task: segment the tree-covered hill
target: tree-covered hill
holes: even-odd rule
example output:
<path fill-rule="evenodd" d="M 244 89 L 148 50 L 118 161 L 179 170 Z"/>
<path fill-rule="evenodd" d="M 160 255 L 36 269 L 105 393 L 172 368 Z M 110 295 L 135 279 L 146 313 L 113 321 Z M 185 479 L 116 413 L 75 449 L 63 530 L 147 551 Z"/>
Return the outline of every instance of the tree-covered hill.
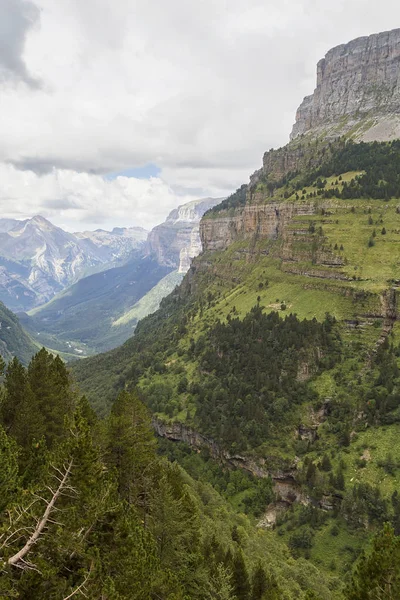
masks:
<path fill-rule="evenodd" d="M 38 348 L 26 332 L 22 328 L 16 315 L 9 310 L 0 301 L 0 355 L 8 362 L 14 355 L 26 365 L 32 356 L 37 352 Z"/>

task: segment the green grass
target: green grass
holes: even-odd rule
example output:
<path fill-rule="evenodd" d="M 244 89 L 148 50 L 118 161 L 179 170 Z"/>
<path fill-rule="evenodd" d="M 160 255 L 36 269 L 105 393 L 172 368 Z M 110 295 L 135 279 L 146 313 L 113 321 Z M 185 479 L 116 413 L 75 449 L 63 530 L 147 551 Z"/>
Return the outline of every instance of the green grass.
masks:
<path fill-rule="evenodd" d="M 400 438 L 400 424 L 393 424 L 376 427 L 371 427 L 362 432 L 358 432 L 349 449 L 349 453 L 343 453 L 343 459 L 347 466 L 346 474 L 346 478 L 349 484 L 366 483 L 372 484 L 379 487 L 383 496 L 388 497 L 400 486 L 400 468 L 396 470 L 394 475 L 388 474 L 378 463 L 385 460 L 390 455 L 400 464 L 400 446 L 398 442 Z M 357 461 L 366 454 L 368 457 L 365 468 L 361 468 L 357 465 Z"/>
<path fill-rule="evenodd" d="M 311 553 L 311 558 L 318 566 L 335 574 L 348 573 L 351 569 L 357 556 L 370 536 L 367 532 L 359 531 L 353 533 L 348 530 L 345 523 L 339 519 L 330 519 L 316 532 Z M 335 524 L 337 527 L 338 535 L 332 535 L 331 531 Z"/>

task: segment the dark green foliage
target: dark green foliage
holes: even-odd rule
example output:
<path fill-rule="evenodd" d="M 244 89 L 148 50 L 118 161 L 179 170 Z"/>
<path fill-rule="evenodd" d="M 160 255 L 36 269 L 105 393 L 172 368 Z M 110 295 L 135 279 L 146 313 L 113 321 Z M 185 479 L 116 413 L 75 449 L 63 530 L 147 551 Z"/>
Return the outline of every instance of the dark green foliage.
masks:
<path fill-rule="evenodd" d="M 201 430 L 227 445 L 242 449 L 247 446 L 256 447 L 267 437 L 272 423 L 284 422 L 292 404 L 302 402 L 313 397 L 311 391 L 296 378 L 301 360 L 306 360 L 318 368 L 324 365 L 317 357 L 318 348 L 330 351 L 330 361 L 334 360 L 336 340 L 332 332 L 333 321 L 328 318 L 322 325 L 315 320 L 300 322 L 293 314 L 281 319 L 277 313 L 263 314 L 261 307 L 257 306 L 243 320 L 231 319 L 225 324 L 218 324 L 209 332 L 207 349 L 203 352 L 198 350 L 197 345 L 193 346 L 193 355 L 200 355 L 200 368 L 203 375 L 201 385 L 194 397 L 197 404 L 196 416 Z M 280 376 L 285 371 L 285 378 Z"/>
<path fill-rule="evenodd" d="M 191 450 L 186 444 L 179 442 L 172 442 L 161 437 L 158 441 L 158 449 L 160 454 L 167 457 L 172 462 L 177 461 L 190 476 L 197 480 L 208 482 L 222 495 L 229 500 L 233 500 L 238 493 L 246 492 L 246 496 L 241 503 L 240 508 L 243 512 L 257 517 L 261 516 L 267 505 L 275 499 L 271 478 L 257 478 L 243 470 L 224 467 L 211 458 L 208 448 L 204 448 L 200 452 Z"/>
<path fill-rule="evenodd" d="M 238 600 L 249 600 L 250 590 L 250 584 L 248 572 L 245 563 L 242 552 L 238 550 L 235 555 L 233 561 L 232 575 L 233 587 L 235 595 Z"/>
<path fill-rule="evenodd" d="M 0 558 L 1 562 L 0 597 L 24 600 L 62 599 L 79 595 L 81 589 L 87 598 L 103 598 L 109 600 L 200 600 L 216 598 L 223 600 L 279 599 L 280 590 L 273 572 L 266 576 L 261 563 L 251 578 L 253 558 L 241 550 L 242 540 L 249 541 L 249 529 L 243 529 L 244 518 L 236 519 L 210 485 L 193 481 L 179 466 L 157 456 L 148 412 L 136 393 L 120 392 L 107 420 L 101 422 L 96 418 L 84 397 L 76 401 L 69 387 L 69 377 L 61 362 L 43 350 L 36 355 L 27 370 L 16 360 L 11 363 L 7 372 L 1 418 L 11 431 L 9 436 L 0 425 Z M 24 392 L 30 389 L 30 398 L 40 415 L 32 432 L 32 443 L 28 445 L 16 427 L 17 413 L 29 418 L 23 409 L 25 394 L 17 395 L 19 384 Z M 262 480 L 258 489 L 265 502 L 272 498 L 270 480 Z M 236 471 L 229 476 L 228 485 L 232 485 L 250 477 Z M 27 543 L 43 520 L 44 527 L 34 544 Z M 263 551 L 256 550 L 255 560 L 266 560 Z M 20 418 L 21 429 L 29 424 Z M 47 407 L 39 401 L 42 393 Z M 22 447 L 13 439 L 21 437 Z M 12 410 L 11 395 L 16 402 Z"/>
<path fill-rule="evenodd" d="M 395 140 L 391 142 L 355 143 L 350 140 L 342 140 L 336 144 L 335 150 L 328 157 L 318 169 L 312 172 L 301 180 L 301 185 L 308 186 L 316 183 L 320 194 L 325 198 L 337 197 L 344 199 L 366 198 L 387 200 L 400 197 L 400 172 L 398 167 L 400 160 L 400 140 Z M 329 177 L 352 171 L 366 171 L 348 183 L 345 181 L 340 189 L 336 187 L 328 189 L 321 189 L 322 182 L 321 177 Z"/>
<path fill-rule="evenodd" d="M 218 205 L 208 210 L 205 214 L 206 217 L 225 210 L 234 209 L 245 205 L 246 201 L 246 197 L 248 186 L 245 183 L 232 194 Z"/>
<path fill-rule="evenodd" d="M 321 469 L 326 472 L 331 471 L 332 467 L 331 462 L 328 455 L 324 453 L 321 464 Z"/>
<path fill-rule="evenodd" d="M 362 556 L 358 563 L 351 582 L 347 589 L 346 596 L 346 600 L 397 600 L 400 596 L 400 538 L 395 536 L 392 528 L 387 523 L 381 532 L 374 538 L 370 552 Z"/>
<path fill-rule="evenodd" d="M 32 340 L 22 327 L 16 315 L 6 308 L 7 307 L 0 301 L 0 321 L 1 325 L 0 332 L 0 357 L 7 362 L 16 356 L 25 366 L 38 349 Z"/>
<path fill-rule="evenodd" d="M 292 549 L 296 550 L 300 550 L 311 549 L 313 542 L 313 532 L 308 528 L 304 528 L 296 532 L 291 535 L 289 541 L 289 545 Z"/>
<path fill-rule="evenodd" d="M 111 414 L 107 421 L 107 464 L 117 472 L 118 490 L 121 497 L 131 504 L 138 501 L 140 496 L 142 504 L 146 502 L 147 485 L 146 474 L 151 476 L 151 464 L 154 459 L 155 440 L 150 428 L 150 418 L 147 410 L 135 394 L 123 391 L 118 396 L 112 408 Z"/>

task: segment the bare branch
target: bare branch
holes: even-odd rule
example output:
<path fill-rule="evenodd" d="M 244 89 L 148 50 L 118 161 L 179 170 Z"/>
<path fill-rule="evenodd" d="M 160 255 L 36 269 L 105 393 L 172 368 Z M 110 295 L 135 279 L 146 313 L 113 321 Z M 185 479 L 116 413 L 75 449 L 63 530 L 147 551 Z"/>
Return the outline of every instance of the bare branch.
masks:
<path fill-rule="evenodd" d="M 93 562 L 90 567 L 89 571 L 86 577 L 82 583 L 66 597 L 62 600 L 68 600 L 78 593 L 82 593 L 85 597 L 87 597 L 83 590 L 85 589 L 85 586 L 91 575 L 92 570 L 93 566 Z"/>
<path fill-rule="evenodd" d="M 27 555 L 31 548 L 36 542 L 45 528 L 50 515 L 57 500 L 60 496 L 70 474 L 72 466 L 72 458 L 64 473 L 63 478 L 60 483 L 59 486 L 48 503 L 41 519 L 38 523 L 34 531 L 22 549 L 8 559 L 7 563 L 12 566 L 20 566 L 19 562 L 26 562 L 22 559 Z"/>

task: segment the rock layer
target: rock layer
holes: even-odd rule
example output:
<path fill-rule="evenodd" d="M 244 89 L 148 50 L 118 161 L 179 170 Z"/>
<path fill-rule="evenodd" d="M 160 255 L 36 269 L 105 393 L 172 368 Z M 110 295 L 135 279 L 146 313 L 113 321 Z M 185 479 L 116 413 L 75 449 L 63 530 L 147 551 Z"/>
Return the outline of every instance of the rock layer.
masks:
<path fill-rule="evenodd" d="M 315 211 L 314 203 L 304 203 L 300 204 L 271 202 L 265 205 L 247 205 L 233 216 L 208 219 L 202 219 L 200 226 L 200 233 L 204 252 L 226 249 L 231 243 L 239 239 L 248 239 L 254 236 L 265 237 L 275 239 L 281 235 L 287 222 L 297 215 L 312 215 Z"/>
<path fill-rule="evenodd" d="M 357 136 L 365 141 L 393 139 L 400 136 L 400 28 L 394 30 L 356 39 L 346 44 L 340 45 L 330 50 L 317 66 L 317 87 L 312 95 L 305 97 L 296 114 L 296 122 L 292 130 L 291 139 L 322 126 L 336 123 L 339 127 L 338 133 L 343 133 L 351 129 L 361 121 L 365 121 Z"/>

